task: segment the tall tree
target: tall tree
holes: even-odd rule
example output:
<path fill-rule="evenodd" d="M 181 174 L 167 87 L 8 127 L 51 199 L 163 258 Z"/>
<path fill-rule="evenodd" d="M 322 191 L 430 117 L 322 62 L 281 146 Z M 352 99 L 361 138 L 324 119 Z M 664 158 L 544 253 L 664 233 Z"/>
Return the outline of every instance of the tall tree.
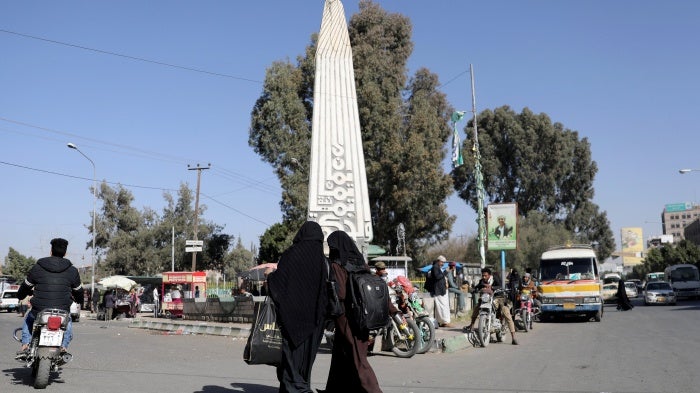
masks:
<path fill-rule="evenodd" d="M 442 169 L 442 162 L 446 155 L 445 144 L 450 135 L 449 120 L 452 110 L 443 94 L 437 91 L 438 78 L 426 69 L 420 69 L 409 81 L 406 64 L 413 48 L 410 21 L 402 15 L 388 13 L 374 2 L 362 0 L 359 13 L 351 18 L 349 25 L 368 187 L 375 244 L 385 244 L 395 238 L 397 224 L 404 223 L 409 253 L 414 254 L 447 236 L 454 219 L 447 214 L 446 200 L 450 193 L 451 180 Z M 261 158 L 273 166 L 283 188 L 282 205 L 284 231 L 279 228 L 261 239 L 260 254 L 275 250 L 269 246 L 284 232 L 287 246 L 291 236 L 305 219 L 308 206 L 308 170 L 310 159 L 310 139 L 313 104 L 314 61 L 316 38 L 314 34 L 304 56 L 298 57 L 296 66 L 288 62 L 275 62 L 267 71 L 263 92 L 253 108 L 249 144 Z M 273 251 L 264 258 L 275 256 Z"/>
<path fill-rule="evenodd" d="M 633 271 L 636 276 L 643 278 L 647 273 L 656 272 L 663 272 L 666 267 L 676 264 L 694 264 L 700 268 L 700 248 L 692 242 L 684 239 L 676 244 L 665 244 L 661 247 L 649 249 L 642 264 L 633 267 Z"/>
<path fill-rule="evenodd" d="M 226 256 L 226 265 L 224 271 L 228 277 L 236 277 L 236 274 L 240 272 L 245 271 L 255 266 L 255 257 L 252 251 L 245 248 L 240 237 L 238 237 L 235 245 L 231 251 Z"/>
<path fill-rule="evenodd" d="M 18 282 L 22 282 L 25 278 L 32 267 L 36 262 L 36 259 L 32 257 L 26 257 L 11 247 L 10 247 L 7 255 L 4 260 L 3 274 L 9 275 Z"/>
<path fill-rule="evenodd" d="M 614 238 L 605 212 L 600 212 L 598 206 L 591 201 L 594 195 L 593 180 L 598 167 L 591 157 L 590 145 L 587 138 L 579 139 L 578 132 L 567 129 L 560 123 L 553 123 L 546 114 L 535 114 L 526 108 L 519 114 L 506 105 L 493 111 L 487 110 L 478 114 L 478 126 L 484 189 L 487 203 L 518 202 L 518 214 L 526 218 L 533 212 L 543 213 L 545 218 L 552 223 L 562 223 L 572 235 L 573 241 L 583 243 L 597 243 L 599 257 L 602 261 L 611 254 L 615 247 Z M 473 173 L 474 159 L 473 155 L 465 155 L 465 164 L 453 170 L 452 175 L 458 195 L 476 210 L 477 204 L 476 184 Z M 468 136 L 473 136 L 473 122 L 469 122 L 465 130 Z M 470 151 L 472 140 L 468 137 L 464 142 L 464 151 Z M 521 242 L 520 246 L 528 246 Z"/>

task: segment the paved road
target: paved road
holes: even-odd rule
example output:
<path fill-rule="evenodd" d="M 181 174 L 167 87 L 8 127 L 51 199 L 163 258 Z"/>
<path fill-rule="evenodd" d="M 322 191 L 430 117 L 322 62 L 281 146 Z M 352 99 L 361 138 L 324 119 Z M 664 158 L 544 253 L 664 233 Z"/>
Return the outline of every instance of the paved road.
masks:
<path fill-rule="evenodd" d="M 430 353 L 401 360 L 388 353 L 370 358 L 385 393 L 490 392 L 697 392 L 700 382 L 697 372 L 700 353 L 698 301 L 684 301 L 673 307 L 637 307 L 629 312 L 617 312 L 609 305 L 601 323 L 560 322 L 536 324 L 534 331 L 520 334 L 520 346 L 493 343 L 485 349 L 470 348 L 452 353 Z M 278 390 L 273 368 L 265 366 L 248 366 L 241 360 L 244 340 L 227 337 L 188 335 L 172 335 L 128 327 L 128 323 L 116 322 L 107 329 L 100 328 L 101 322 L 85 319 L 75 326 L 76 339 L 71 349 L 76 359 L 59 373 L 47 389 L 53 392 L 133 392 L 272 393 Z M 2 313 L 0 317 L 0 331 L 7 334 L 0 337 L 0 391 L 10 393 L 32 391 L 28 370 L 11 358 L 18 347 L 9 334 L 21 321 L 16 315 Z M 313 388 L 324 388 L 331 353 L 323 347 L 317 359 L 312 378 Z"/>

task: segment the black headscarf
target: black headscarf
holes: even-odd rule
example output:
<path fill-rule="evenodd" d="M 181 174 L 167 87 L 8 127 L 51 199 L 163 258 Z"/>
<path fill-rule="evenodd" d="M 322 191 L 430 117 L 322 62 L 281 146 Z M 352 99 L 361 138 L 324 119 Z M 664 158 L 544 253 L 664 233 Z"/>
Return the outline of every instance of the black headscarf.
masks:
<path fill-rule="evenodd" d="M 281 256 L 276 271 L 268 275 L 267 282 L 272 297 L 277 307 L 278 318 L 283 332 L 292 345 L 296 347 L 312 334 L 316 327 L 323 322 L 324 312 L 327 302 L 324 289 L 325 281 L 325 257 L 323 253 L 323 233 L 319 223 L 309 221 L 303 224 L 294 238 L 293 243 Z"/>
<path fill-rule="evenodd" d="M 369 269 L 362 254 L 358 249 L 355 243 L 345 231 L 334 231 L 329 236 L 327 240 L 329 248 L 329 259 L 332 261 L 337 262 L 349 272 L 355 272 Z"/>

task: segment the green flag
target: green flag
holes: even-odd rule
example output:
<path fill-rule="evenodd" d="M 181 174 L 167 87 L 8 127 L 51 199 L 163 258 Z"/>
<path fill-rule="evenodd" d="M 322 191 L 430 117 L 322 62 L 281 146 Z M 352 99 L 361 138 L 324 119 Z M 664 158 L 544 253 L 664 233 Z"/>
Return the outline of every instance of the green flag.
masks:
<path fill-rule="evenodd" d="M 465 112 L 459 111 L 452 113 L 451 121 L 452 119 L 454 126 L 452 145 L 453 150 L 452 157 L 452 164 L 454 168 L 461 166 L 463 163 L 463 159 L 461 146 L 461 142 L 459 134 L 457 127 L 457 123 L 463 118 Z"/>

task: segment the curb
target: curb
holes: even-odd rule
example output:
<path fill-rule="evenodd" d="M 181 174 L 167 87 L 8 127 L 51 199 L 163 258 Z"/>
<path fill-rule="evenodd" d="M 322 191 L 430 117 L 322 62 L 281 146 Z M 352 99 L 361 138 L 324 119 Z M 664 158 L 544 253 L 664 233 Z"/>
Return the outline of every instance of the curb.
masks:
<path fill-rule="evenodd" d="M 177 323 L 141 320 L 134 320 L 129 324 L 129 328 L 136 328 L 152 330 L 164 331 L 170 334 L 182 335 L 185 334 L 194 334 L 211 335 L 237 337 L 248 337 L 250 333 L 250 328 L 246 328 L 234 326 L 217 326 L 205 324 L 185 323 Z"/>
<path fill-rule="evenodd" d="M 247 338 L 250 334 L 250 327 L 215 325 L 211 325 L 206 322 L 180 322 L 162 321 L 142 319 L 137 319 L 130 322 L 128 328 L 134 328 L 160 331 L 167 335 L 184 335 L 193 334 L 219 336 L 223 336 L 237 338 Z M 467 333 L 461 333 L 440 338 L 436 338 L 434 345 L 434 350 L 431 350 L 432 353 L 452 353 L 473 347 L 469 340 Z"/>
<path fill-rule="evenodd" d="M 442 352 L 447 353 L 452 353 L 457 351 L 466 349 L 472 347 L 468 337 L 468 333 L 461 333 L 454 336 L 446 337 L 442 339 Z"/>

